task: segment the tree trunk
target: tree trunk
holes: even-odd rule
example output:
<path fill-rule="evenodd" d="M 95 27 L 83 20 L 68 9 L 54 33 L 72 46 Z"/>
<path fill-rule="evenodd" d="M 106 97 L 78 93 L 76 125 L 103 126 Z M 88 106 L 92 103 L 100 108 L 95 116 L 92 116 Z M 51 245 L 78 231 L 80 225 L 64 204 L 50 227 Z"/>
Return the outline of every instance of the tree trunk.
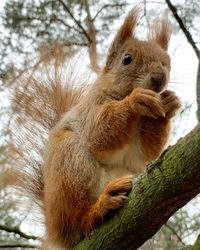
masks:
<path fill-rule="evenodd" d="M 138 178 L 123 207 L 117 211 L 112 212 L 106 217 L 103 225 L 99 228 L 93 231 L 89 236 L 84 238 L 74 249 L 133 249 L 138 249 L 141 245 L 155 234 L 160 228 L 175 212 L 186 204 L 200 192 L 200 124 L 185 137 L 179 140 L 177 144 L 168 148 L 160 157 L 157 161 L 147 167 L 147 170 L 140 176 Z"/>

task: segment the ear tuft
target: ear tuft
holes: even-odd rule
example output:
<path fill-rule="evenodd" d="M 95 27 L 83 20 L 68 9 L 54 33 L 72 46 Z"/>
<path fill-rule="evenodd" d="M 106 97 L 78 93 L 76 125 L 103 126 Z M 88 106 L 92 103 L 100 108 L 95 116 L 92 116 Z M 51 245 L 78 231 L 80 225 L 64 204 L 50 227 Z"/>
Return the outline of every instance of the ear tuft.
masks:
<path fill-rule="evenodd" d="M 125 40 L 133 36 L 133 33 L 137 23 L 139 16 L 140 8 L 138 7 L 134 7 L 127 15 L 124 21 L 124 22 L 120 28 L 118 32 L 116 37 L 118 37 L 122 39 L 120 40 Z"/>
<path fill-rule="evenodd" d="M 131 37 L 133 37 L 133 33 L 139 17 L 140 7 L 134 7 L 128 14 L 125 19 L 124 22 L 117 33 L 110 47 L 107 58 L 106 65 L 104 70 L 107 71 L 111 69 L 113 65 L 113 63 L 115 59 L 119 53 L 120 49 L 123 45 L 125 41 Z"/>
<path fill-rule="evenodd" d="M 171 25 L 167 19 L 168 18 L 161 19 L 163 20 L 157 19 L 155 20 L 153 25 L 151 26 L 147 37 L 149 41 L 154 41 L 158 44 L 165 50 L 169 49 L 168 48 L 170 37 L 171 37 L 172 29 Z"/>

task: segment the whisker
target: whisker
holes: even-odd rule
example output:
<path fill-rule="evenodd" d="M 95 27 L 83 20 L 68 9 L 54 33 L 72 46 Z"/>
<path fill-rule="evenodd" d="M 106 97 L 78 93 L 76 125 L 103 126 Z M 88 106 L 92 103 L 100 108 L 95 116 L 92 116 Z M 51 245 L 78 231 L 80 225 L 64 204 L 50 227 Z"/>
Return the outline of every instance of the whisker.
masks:
<path fill-rule="evenodd" d="M 182 73 L 186 74 L 184 73 L 191 71 L 189 70 L 193 70 L 193 67 L 191 66 L 192 67 L 182 68 L 178 70 L 173 70 L 172 69 L 171 74 L 179 74 L 177 73 L 184 74 Z"/>
<path fill-rule="evenodd" d="M 175 82 L 171 82 L 171 80 L 168 84 L 175 86 L 179 86 L 180 87 L 181 86 L 185 88 L 193 86 L 194 86 L 196 85 L 192 83 L 194 82 L 181 82 L 183 83 Z"/>
<path fill-rule="evenodd" d="M 188 82 L 181 82 L 183 83 L 177 82 L 171 82 L 170 80 L 169 84 L 172 85 L 177 86 L 181 86 L 188 87 L 192 85 L 194 83 Z"/>
<path fill-rule="evenodd" d="M 185 89 L 180 88 L 173 86 L 168 85 L 168 88 L 172 90 L 177 90 L 183 92 L 185 92 Z"/>
<path fill-rule="evenodd" d="M 187 79 L 196 78 L 196 75 L 192 74 L 191 75 L 183 76 L 184 75 L 180 76 L 176 76 L 170 75 L 170 79 Z"/>

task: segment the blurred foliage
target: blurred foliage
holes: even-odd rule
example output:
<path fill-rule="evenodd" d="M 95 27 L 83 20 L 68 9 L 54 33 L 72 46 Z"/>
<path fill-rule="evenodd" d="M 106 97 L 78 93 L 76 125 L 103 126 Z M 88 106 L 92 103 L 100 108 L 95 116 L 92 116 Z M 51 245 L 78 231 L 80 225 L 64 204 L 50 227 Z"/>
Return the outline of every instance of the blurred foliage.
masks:
<path fill-rule="evenodd" d="M 30 245 L 30 240 L 25 237 L 21 237 L 16 231 L 21 232 L 20 227 L 23 222 L 26 218 L 29 212 L 29 211 L 21 209 L 24 202 L 27 203 L 26 199 L 21 197 L 17 196 L 16 189 L 14 193 L 10 185 L 12 181 L 7 171 L 7 162 L 5 150 L 3 146 L 0 149 L 0 167 L 1 165 L 0 174 L 0 249 L 2 244 L 21 245 Z M 4 247 L 4 249 L 25 249 L 23 248 L 9 248 Z"/>
<path fill-rule="evenodd" d="M 192 0 L 176 0 L 174 1 L 170 1 L 176 9 L 177 12 L 184 24 L 186 28 L 190 33 L 196 43 L 197 47 L 200 49 L 199 37 L 200 23 L 200 18 L 199 14 L 200 6 L 200 1 Z M 162 1 L 157 0 L 155 1 L 147 0 L 143 0 L 144 6 L 144 16 L 148 25 L 151 25 L 155 17 L 159 17 L 161 13 L 160 9 L 162 9 L 162 13 L 170 18 L 170 22 L 172 23 L 173 27 L 173 33 L 176 34 L 182 34 L 182 32 L 180 29 L 179 25 L 172 15 L 172 14 L 168 7 L 166 3 L 166 0 L 160 0 Z"/>
<path fill-rule="evenodd" d="M 177 4 L 176 5 L 178 12 L 182 18 L 183 21 L 186 26 L 192 35 L 199 39 L 199 35 L 198 35 L 200 28 L 200 19 L 199 15 L 200 5 L 200 1 L 192 0 L 185 0 L 183 4 L 183 1 L 179 0 Z"/>
<path fill-rule="evenodd" d="M 166 225 L 164 225 L 161 229 L 156 235 L 154 241 L 155 246 L 157 250 L 177 250 L 177 249 L 185 247 L 189 243 L 187 242 L 193 243 L 194 239 L 200 234 L 200 219 L 199 221 L 200 213 L 200 195 L 197 196 L 197 197 L 190 202 L 188 206 L 184 207 L 177 212 L 176 211 L 175 215 L 170 218 Z"/>
<path fill-rule="evenodd" d="M 34 0 L 11 0 L 5 2 L 5 5 L 0 14 L 1 17 L 0 22 L 1 27 L 0 30 L 0 59 L 3 63 L 0 67 L 0 75 L 3 84 L 8 77 L 8 75 L 14 74 L 14 69 L 19 68 L 26 68 L 30 63 L 35 54 L 42 46 L 44 44 L 51 47 L 55 41 L 59 43 L 66 43 L 66 49 L 73 53 L 77 52 L 80 48 L 88 46 L 89 42 L 83 31 L 75 22 L 60 2 L 56 0 L 49 1 L 41 0 L 38 1 Z M 97 43 L 101 44 L 101 48 L 100 55 L 104 43 L 113 32 L 110 32 L 113 28 L 112 22 L 120 17 L 123 12 L 127 2 L 123 0 L 106 0 L 99 2 L 92 0 L 90 4 L 91 13 L 95 13 L 92 16 L 96 30 Z M 83 1 L 75 0 L 69 0 L 64 2 L 70 10 L 71 14 L 84 29 L 88 32 L 88 25 L 86 21 L 86 10 Z"/>

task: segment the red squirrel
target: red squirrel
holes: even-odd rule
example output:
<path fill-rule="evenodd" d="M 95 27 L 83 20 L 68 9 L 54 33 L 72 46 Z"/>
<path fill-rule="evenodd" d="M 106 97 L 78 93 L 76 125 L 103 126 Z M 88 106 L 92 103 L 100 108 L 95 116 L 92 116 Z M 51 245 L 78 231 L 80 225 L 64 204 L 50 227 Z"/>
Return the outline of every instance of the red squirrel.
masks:
<path fill-rule="evenodd" d="M 172 117 L 176 114 L 180 107 L 180 101 L 173 91 L 166 90 L 169 79 L 170 69 L 170 58 L 167 51 L 171 33 L 170 25 L 166 19 L 160 20 L 150 28 L 146 41 L 137 39 L 134 31 L 139 16 L 138 9 L 134 7 L 128 14 L 113 41 L 108 52 L 106 63 L 93 84 L 89 86 L 84 94 L 79 91 L 72 91 L 63 86 L 58 79 L 51 81 L 48 87 L 43 83 L 33 78 L 16 90 L 14 102 L 15 112 L 19 113 L 18 123 L 22 126 L 27 121 L 26 126 L 32 126 L 29 130 L 37 130 L 40 135 L 42 126 L 51 130 L 49 134 L 49 139 L 45 141 L 45 148 L 40 153 L 40 148 L 37 144 L 38 154 L 43 156 L 42 164 L 35 162 L 32 175 L 29 170 L 24 174 L 23 185 L 41 201 L 45 217 L 46 235 L 41 249 L 70 249 L 79 242 L 81 238 L 103 222 L 105 214 L 110 210 L 116 209 L 122 206 L 126 193 L 131 190 L 133 178 L 145 170 L 146 163 L 158 158 L 168 141 Z M 38 123 L 38 127 L 30 125 L 31 120 Z M 24 144 L 31 141 L 27 133 L 27 140 Z M 21 154 L 22 159 L 26 154 Z"/>

